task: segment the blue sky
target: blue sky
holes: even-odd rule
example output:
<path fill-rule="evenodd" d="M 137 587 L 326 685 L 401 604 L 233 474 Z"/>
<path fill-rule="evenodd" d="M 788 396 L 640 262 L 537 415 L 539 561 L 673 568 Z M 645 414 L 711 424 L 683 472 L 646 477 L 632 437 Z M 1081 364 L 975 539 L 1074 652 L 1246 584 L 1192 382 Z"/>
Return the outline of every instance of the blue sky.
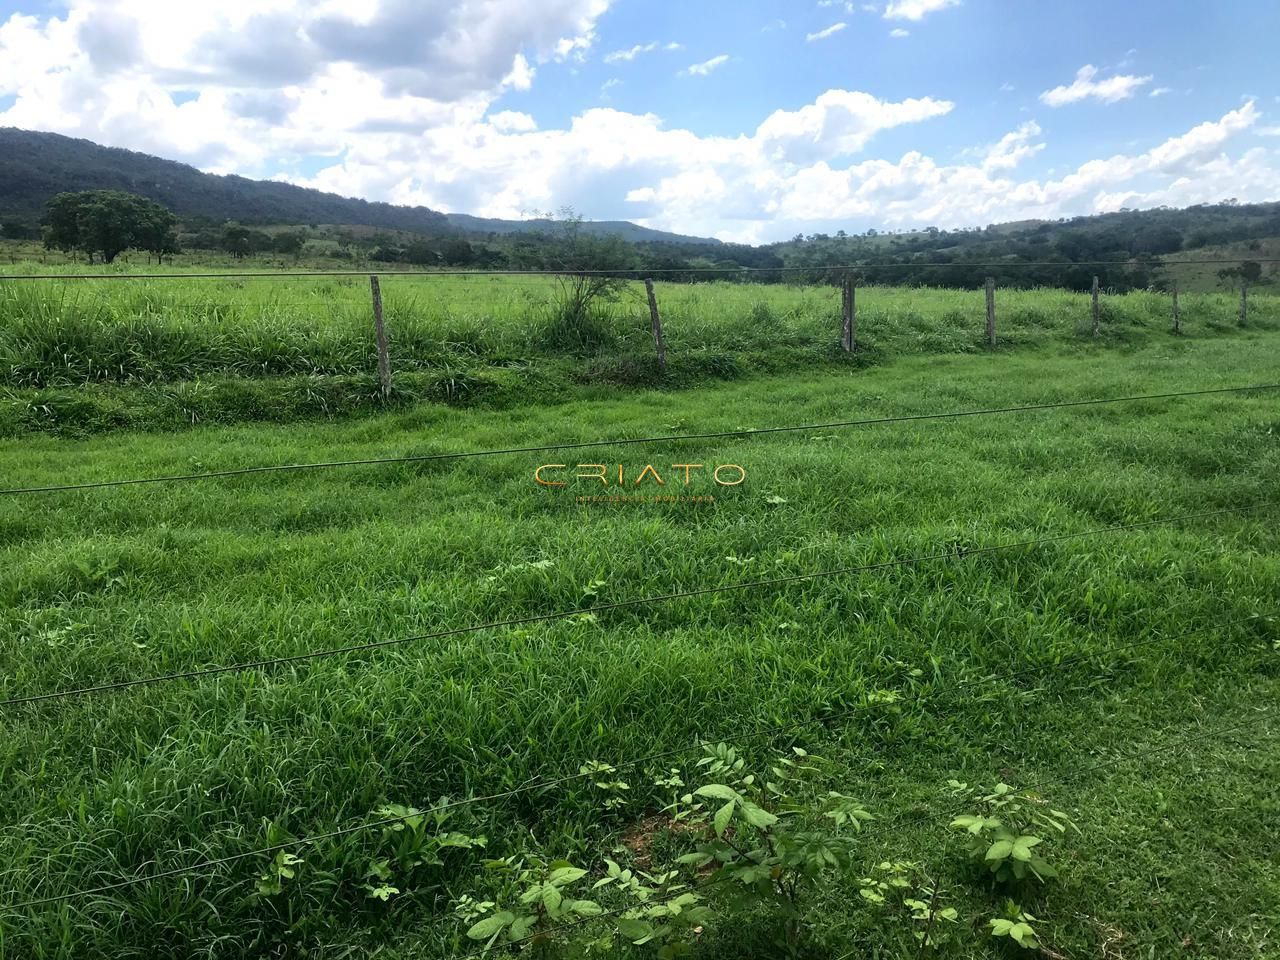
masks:
<path fill-rule="evenodd" d="M 1280 35 L 1280 5 L 1273 1 L 1058 3 L 1003 0 L 881 0 L 870 2 L 527 0 L 375 0 L 185 0 L 68 0 L 58 4 L 0 0 L 0 124 L 55 131 L 179 159 L 211 171 L 286 179 L 346 194 L 510 218 L 569 204 L 590 218 L 627 218 L 669 229 L 747 241 L 780 239 L 796 232 L 970 226 L 1003 220 L 1223 199 L 1280 199 L 1280 73 L 1264 38 Z"/>

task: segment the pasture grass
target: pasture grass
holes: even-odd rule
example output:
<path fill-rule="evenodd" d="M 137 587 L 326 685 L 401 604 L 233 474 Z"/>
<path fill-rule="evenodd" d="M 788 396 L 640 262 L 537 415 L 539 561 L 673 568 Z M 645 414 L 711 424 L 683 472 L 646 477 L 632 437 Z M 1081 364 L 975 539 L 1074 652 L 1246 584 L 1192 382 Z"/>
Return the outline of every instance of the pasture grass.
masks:
<path fill-rule="evenodd" d="M 663 313 L 669 366 L 665 375 L 657 369 L 643 288 L 633 283 L 568 329 L 557 307 L 557 281 L 544 277 L 422 275 L 384 278 L 383 292 L 395 388 L 388 405 L 380 394 L 367 279 L 359 277 L 0 282 L 0 437 L 40 432 L 72 437 L 119 429 L 175 429 L 210 423 L 331 419 L 430 402 L 501 409 L 589 396 L 592 388 L 643 387 L 687 388 L 763 374 L 860 368 L 912 355 L 948 356 L 991 352 L 984 338 L 983 293 L 923 288 L 866 287 L 858 291 L 858 352 L 849 356 L 838 349 L 840 298 L 835 288 L 731 283 L 656 284 Z M 1169 342 L 1171 304 L 1165 295 L 1144 291 L 1103 298 L 1100 337 L 1093 337 L 1088 296 L 1055 290 L 1000 290 L 997 295 L 997 353 L 1052 346 L 1087 353 Z M 1182 296 L 1182 340 L 1201 341 L 1239 334 L 1238 305 L 1231 294 L 1189 294 Z M 1254 296 L 1247 331 L 1280 330 L 1280 297 Z"/>
<path fill-rule="evenodd" d="M 1058 955 L 1265 957 L 1274 949 L 1280 874 L 1280 757 L 1272 712 L 1280 686 L 1277 621 L 1224 622 L 1274 612 L 1280 585 L 1280 541 L 1272 510 L 1280 451 L 1280 397 L 1259 392 L 887 426 L 524 456 L 333 470 L 0 499 L 0 698 L 307 651 L 669 592 L 1009 542 L 1212 509 L 1261 507 L 1234 515 L 474 633 L 240 674 L 0 711 L 0 958 L 446 957 L 470 948 L 448 902 L 489 889 L 476 853 L 456 856 L 385 904 L 365 896 L 363 871 L 386 847 L 376 829 L 305 847 L 298 877 L 278 898 L 253 895 L 265 859 L 14 913 L 7 906 L 366 821 L 380 805 L 489 794 L 605 761 L 688 747 L 671 765 L 688 770 L 702 741 L 788 725 L 747 748 L 753 758 L 795 742 L 831 759 L 835 781 L 886 822 L 866 830 L 864 860 L 918 859 L 939 877 L 965 917 L 945 957 L 1005 956 L 983 932 L 1000 899 L 945 847 L 949 779 L 1034 785 L 1075 814 L 1084 831 L 1067 843 L 1064 879 L 1024 899 Z M 491 408 L 426 404 L 341 422 L 214 426 L 178 433 L 121 432 L 78 440 L 36 435 L 0 440 L 4 487 L 222 469 L 257 464 L 453 451 L 670 432 L 690 433 L 1268 382 L 1280 367 L 1280 338 L 1262 329 L 1177 338 L 1151 333 L 1112 351 L 1060 336 L 1080 321 L 1026 294 L 1025 329 L 1057 329 L 1017 351 L 936 351 L 869 368 L 794 370 L 689 390 L 585 387 L 559 403 Z M 488 857 L 537 848 L 595 865 L 659 803 L 639 773 L 630 807 L 610 815 L 584 782 L 469 807 L 453 825 L 489 837 Z M 576 503 L 595 487 L 541 488 L 532 469 L 560 460 L 640 467 L 681 463 L 742 464 L 747 482 L 719 488 L 698 474 L 686 492 L 717 498 L 710 503 Z M 812 957 L 912 955 L 908 935 L 860 905 L 854 884 L 825 890 L 812 907 Z M 768 917 L 708 929 L 698 957 L 766 956 Z M 1015 682 L 983 679 L 1026 667 L 1039 671 Z M 1115 654 L 1119 645 L 1197 633 Z"/>

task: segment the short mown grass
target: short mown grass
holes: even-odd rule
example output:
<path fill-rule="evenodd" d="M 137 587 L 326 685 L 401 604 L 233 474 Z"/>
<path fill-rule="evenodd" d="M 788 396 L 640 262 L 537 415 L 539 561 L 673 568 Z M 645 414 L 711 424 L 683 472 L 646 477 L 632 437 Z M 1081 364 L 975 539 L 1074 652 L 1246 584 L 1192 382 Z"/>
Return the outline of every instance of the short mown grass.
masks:
<path fill-rule="evenodd" d="M 893 827 L 867 827 L 865 863 L 896 856 L 925 863 L 964 910 L 946 957 L 1004 956 L 984 930 L 1000 899 L 943 846 L 953 808 L 946 779 L 1031 784 L 1074 813 L 1084 831 L 1066 844 L 1063 880 L 1025 898 L 1058 955 L 1265 957 L 1274 947 L 1280 844 L 1280 757 L 1274 724 L 1280 627 L 1271 615 L 1280 597 L 1280 544 L 1273 507 L 1280 456 L 1280 397 L 1273 391 L 757 437 L 307 472 L 0 499 L 0 698 L 373 641 L 635 597 L 990 545 L 1222 508 L 1241 513 L 998 552 L 607 611 L 588 617 L 477 632 L 268 669 L 0 711 L 0 958 L 316 956 L 442 958 L 472 949 L 449 903 L 491 889 L 477 854 L 457 855 L 385 904 L 360 888 L 385 843 L 376 829 L 304 847 L 297 879 L 275 898 L 253 893 L 267 858 L 16 912 L 11 906 L 366 821 L 380 805 L 490 794 L 606 761 L 682 749 L 664 768 L 695 762 L 701 741 L 778 728 L 746 747 L 756 758 L 795 742 L 831 759 L 834 779 Z M 486 408 L 426 403 L 344 422 L 208 426 L 180 432 L 120 432 L 78 440 L 31 434 L 0 441 L 4 488 L 285 463 L 743 428 L 1273 382 L 1280 367 L 1280 337 L 1262 328 L 1172 339 L 1163 329 L 1118 348 L 1028 332 L 1078 323 L 1079 298 L 1009 296 L 1010 329 L 1028 331 L 1022 350 L 933 352 L 876 366 L 793 370 L 693 388 L 614 391 L 590 383 L 556 402 Z M 583 782 L 468 807 L 455 826 L 489 836 L 489 858 L 535 849 L 594 866 L 657 804 L 641 769 L 631 806 L 608 816 Z M 697 473 L 688 490 L 716 503 L 581 504 L 594 485 L 539 487 L 532 470 L 544 462 L 659 467 L 673 490 L 672 463 L 742 464 L 747 482 L 718 488 Z M 911 955 L 910 934 L 860 906 L 853 883 L 823 889 L 810 914 L 812 957 Z M 768 918 L 711 925 L 696 950 L 702 958 L 766 956 Z M 933 337 L 950 328 L 927 311 L 901 321 L 901 336 Z M 1029 668 L 1018 681 L 983 679 Z"/>

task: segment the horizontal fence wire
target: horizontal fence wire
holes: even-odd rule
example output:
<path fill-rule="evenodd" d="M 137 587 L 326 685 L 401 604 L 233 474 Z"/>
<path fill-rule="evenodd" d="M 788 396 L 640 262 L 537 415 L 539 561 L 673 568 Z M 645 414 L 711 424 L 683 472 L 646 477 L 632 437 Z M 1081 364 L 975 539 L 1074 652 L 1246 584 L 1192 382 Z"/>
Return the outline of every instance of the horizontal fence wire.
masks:
<path fill-rule="evenodd" d="M 12 274 L 0 275 L 0 281 L 83 280 L 262 279 L 281 279 L 299 277 L 364 277 L 369 275 L 403 277 L 508 277 L 531 276 L 564 277 L 592 276 L 626 278 L 644 278 L 668 275 L 711 274 L 725 275 L 748 274 L 837 274 L 868 270 L 903 268 L 1015 268 L 1024 267 L 1068 269 L 1082 267 L 1178 267 L 1183 265 L 1230 264 L 1249 262 L 1268 264 L 1280 263 L 1280 258 L 1235 257 L 1170 260 L 1016 261 L 939 261 L 855 262 L 826 265 L 794 266 L 740 266 L 602 270 L 587 269 L 539 270 L 442 270 L 426 271 L 380 270 L 374 266 L 358 270 L 311 270 L 228 272 Z"/>
<path fill-rule="evenodd" d="M 1 911 L 18 911 L 115 891 L 174 877 L 207 872 L 229 864 L 404 822 L 415 817 L 483 803 L 495 802 L 538 790 L 543 790 L 597 776 L 594 772 L 581 772 L 549 780 L 533 781 L 505 791 L 438 804 L 418 814 L 407 814 L 370 821 L 235 854 L 81 890 L 0 906 Z M 978 677 L 954 685 L 952 697 L 971 686 L 1014 681 L 1034 674 L 1056 670 L 1102 656 L 1110 656 L 1140 647 L 1180 640 L 1203 633 L 1279 616 L 1279 610 L 1226 621 L 1179 634 L 1141 640 L 1102 651 L 1095 651 L 1066 658 L 1055 663 L 1012 671 L 1002 675 Z M 768 739 L 816 723 L 829 724 L 877 708 L 879 704 L 865 703 L 828 716 L 759 728 L 746 733 L 715 739 L 719 742 L 739 745 L 759 739 Z M 629 769 L 687 754 L 693 748 L 685 746 L 613 764 L 616 769 Z M 898 706 L 925 703 L 929 698 L 923 692 L 897 702 Z M 1088 772 L 1121 762 L 1127 758 L 1112 758 L 1083 769 Z M 1166 748 L 1157 748 L 1135 756 L 1151 756 Z M 1201 736 L 1186 739 L 1186 743 L 1205 738 Z"/>
<path fill-rule="evenodd" d="M 1264 391 L 1280 389 L 1280 382 L 1253 385 L 1107 398 L 1052 402 L 1026 405 L 873 418 L 690 434 L 673 434 L 644 437 L 570 442 L 486 450 L 246 467 L 192 474 L 183 474 L 52 485 L 0 489 L 0 496 L 61 492 L 137 485 L 214 479 L 260 474 L 362 466 L 438 462 L 508 455 L 656 443 L 672 443 L 696 440 L 740 438 L 802 431 L 836 429 L 1029 412 L 1120 403 Z"/>
<path fill-rule="evenodd" d="M 753 581 L 718 585 L 478 624 L 421 634 L 229 665 L 224 665 L 0 700 L 0 708 L 4 708 L 118 691 L 170 682 L 260 670 L 347 654 L 383 649 L 433 639 L 442 639 L 488 630 L 555 621 L 583 615 L 737 591 L 777 587 L 794 583 L 904 567 L 930 562 L 966 559 L 970 557 L 1193 520 L 1250 513 L 1273 506 L 1269 501 L 1249 505 L 1149 520 L 984 547 L 958 548 L 931 554 Z"/>

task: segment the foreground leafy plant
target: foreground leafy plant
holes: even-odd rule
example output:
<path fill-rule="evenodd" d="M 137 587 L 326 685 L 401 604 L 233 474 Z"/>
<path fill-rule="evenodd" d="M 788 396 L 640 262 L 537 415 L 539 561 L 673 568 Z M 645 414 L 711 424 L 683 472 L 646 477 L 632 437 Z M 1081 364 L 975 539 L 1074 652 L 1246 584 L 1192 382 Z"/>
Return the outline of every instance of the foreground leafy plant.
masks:
<path fill-rule="evenodd" d="M 936 883 L 928 883 L 921 877 L 919 863 L 899 861 L 884 861 L 876 865 L 872 876 L 859 879 L 859 895 L 871 904 L 901 910 L 911 926 L 913 936 L 923 949 L 936 947 L 947 942 L 951 938 L 947 926 L 958 922 L 959 914 L 957 908 L 943 906 L 941 891 Z"/>
<path fill-rule="evenodd" d="M 1017 883 L 1032 877 L 1041 882 L 1059 874 L 1045 858 L 1043 845 L 1051 838 L 1063 836 L 1069 828 L 1079 830 L 1067 813 L 1050 807 L 1043 799 L 1000 782 L 990 794 L 976 789 L 971 794 L 978 807 L 978 813 L 961 815 L 949 825 L 968 834 L 966 852 L 971 859 L 983 865 L 999 883 Z M 969 791 L 968 785 L 950 781 L 953 791 L 960 795 Z"/>
<path fill-rule="evenodd" d="M 689 822 L 706 828 L 711 836 L 677 861 L 701 872 L 713 867 L 706 884 L 724 883 L 737 892 L 737 900 L 757 909 L 764 902 L 776 909 L 783 919 L 782 947 L 790 956 L 798 954 L 802 942 L 805 897 L 822 877 L 849 867 L 855 842 L 842 828 L 858 832 L 871 815 L 851 797 L 832 791 L 812 801 L 803 796 L 820 762 L 797 747 L 791 756 L 780 757 L 769 769 L 767 779 L 745 772 L 745 763 L 734 748 L 721 744 L 709 748 L 699 764 L 713 780 L 681 798 L 690 813 Z M 704 801 L 714 801 L 711 812 Z"/>
<path fill-rule="evenodd" d="M 494 912 L 473 924 L 466 933 L 470 939 L 486 941 L 486 948 L 491 947 L 503 936 L 510 942 L 519 942 L 531 938 L 537 943 L 541 935 L 549 938 L 557 928 L 576 923 L 584 918 L 599 916 L 603 911 L 596 901 L 574 898 L 569 891 L 587 875 L 587 871 L 561 859 L 549 863 L 532 858 L 527 862 L 514 858 L 487 861 L 485 867 L 493 872 L 514 877 L 515 884 L 519 889 L 518 906 Z M 484 913 L 485 904 L 468 901 L 477 912 Z"/>
<path fill-rule="evenodd" d="M 998 938 L 1007 938 L 1024 949 L 1037 950 L 1040 946 L 1036 933 L 1031 923 L 1036 921 L 1035 917 L 1027 913 L 1011 901 L 1006 906 L 1006 917 L 990 919 L 989 923 L 992 936 Z"/>

